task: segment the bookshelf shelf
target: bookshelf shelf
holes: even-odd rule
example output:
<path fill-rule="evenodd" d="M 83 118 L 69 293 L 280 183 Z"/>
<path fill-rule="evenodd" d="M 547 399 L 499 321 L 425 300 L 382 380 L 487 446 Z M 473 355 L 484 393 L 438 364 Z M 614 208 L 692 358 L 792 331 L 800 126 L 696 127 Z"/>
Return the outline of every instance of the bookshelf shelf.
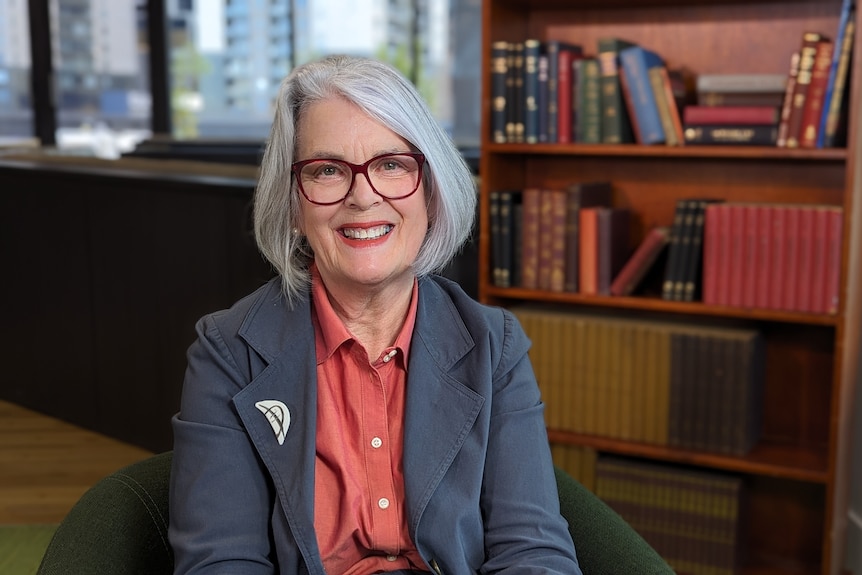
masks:
<path fill-rule="evenodd" d="M 860 376 L 859 351 L 862 347 L 862 166 L 862 96 L 862 51 L 855 41 L 851 63 L 846 147 L 808 149 L 755 146 L 679 146 L 619 144 L 499 143 L 492 138 L 492 47 L 497 41 L 518 42 L 531 38 L 581 44 L 585 53 L 595 55 L 599 38 L 623 38 L 657 52 L 670 67 L 698 74 L 787 74 L 791 54 L 799 49 L 803 33 L 812 30 L 835 36 L 843 0 L 511 0 L 486 0 L 482 5 L 483 77 L 481 111 L 483 128 L 479 162 L 479 300 L 512 308 L 529 304 L 592 315 L 714 327 L 754 329 L 763 335 L 765 374 L 760 441 L 744 456 L 734 457 L 606 437 L 562 430 L 589 428 L 549 424 L 549 438 L 555 447 L 678 465 L 742 477 L 746 488 L 747 526 L 740 544 L 744 556 L 736 572 L 743 575 L 839 574 L 844 560 L 848 487 L 851 408 Z M 652 286 L 632 297 L 612 297 L 494 285 L 492 264 L 491 192 L 537 188 L 563 188 L 573 183 L 605 180 L 613 183 L 612 206 L 628 208 L 632 214 L 631 231 L 635 245 L 654 227 L 672 225 L 675 204 L 680 198 L 705 197 L 732 202 L 813 205 L 843 208 L 839 306 L 835 314 L 806 313 L 662 300 Z M 857 30 L 862 29 L 862 16 L 854 15 Z"/>
<path fill-rule="evenodd" d="M 839 316 L 797 312 L 742 308 L 729 306 L 707 305 L 700 302 L 680 302 L 664 300 L 658 297 L 615 297 L 599 295 L 588 295 L 570 292 L 552 292 L 514 288 L 503 288 L 488 286 L 484 293 L 490 302 L 492 297 L 495 304 L 510 305 L 517 302 L 540 301 L 583 306 L 615 309 L 636 310 L 691 316 L 695 315 L 707 317 L 732 318 L 789 324 L 812 325 L 835 327 L 839 321 Z"/>
<path fill-rule="evenodd" d="M 551 441 L 574 443 L 580 445 L 589 446 L 603 452 L 640 457 L 676 463 L 682 463 L 714 469 L 792 480 L 824 485 L 828 482 L 828 460 L 824 446 L 801 449 L 797 446 L 780 443 L 762 442 L 743 458 L 723 456 L 704 452 L 684 450 L 662 446 L 616 440 L 599 436 L 580 434 L 550 429 L 548 433 Z"/>
<path fill-rule="evenodd" d="M 512 144 L 488 143 L 488 151 L 501 155 L 512 154 L 582 156 L 619 157 L 698 158 L 732 159 L 758 161 L 765 160 L 795 162 L 845 162 L 847 158 L 847 148 L 813 149 L 795 149 L 760 146 L 679 146 L 672 147 L 660 145 L 648 146 L 625 144 L 618 145 L 606 144 L 593 145 L 585 144 Z"/>

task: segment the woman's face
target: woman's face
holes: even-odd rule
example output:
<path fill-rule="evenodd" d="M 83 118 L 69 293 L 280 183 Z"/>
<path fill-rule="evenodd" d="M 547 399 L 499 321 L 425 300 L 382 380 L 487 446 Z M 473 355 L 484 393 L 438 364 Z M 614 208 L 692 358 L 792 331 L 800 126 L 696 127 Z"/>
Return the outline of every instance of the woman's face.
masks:
<path fill-rule="evenodd" d="M 316 263 L 322 278 L 330 290 L 340 287 L 351 290 L 362 287 L 386 287 L 400 281 L 412 286 L 413 274 L 412 267 L 428 229 L 428 215 L 424 189 L 421 183 L 415 193 L 404 199 L 390 200 L 375 193 L 364 176 L 358 173 L 345 200 L 332 205 L 315 205 L 302 196 L 299 227 L 314 251 Z M 308 106 L 298 121 L 296 161 L 314 158 L 340 159 L 358 165 L 384 153 L 411 152 L 411 148 L 405 140 L 362 112 L 353 104 L 341 98 L 333 97 Z"/>

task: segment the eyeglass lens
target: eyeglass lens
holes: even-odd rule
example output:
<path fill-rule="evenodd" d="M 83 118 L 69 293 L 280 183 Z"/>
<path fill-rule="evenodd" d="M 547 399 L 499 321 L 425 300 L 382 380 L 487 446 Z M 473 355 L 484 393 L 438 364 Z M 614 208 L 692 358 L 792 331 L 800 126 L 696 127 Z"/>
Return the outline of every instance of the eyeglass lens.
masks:
<path fill-rule="evenodd" d="M 365 174 L 373 189 L 380 195 L 389 199 L 398 199 L 414 192 L 418 186 L 420 174 L 420 161 L 412 155 L 400 154 L 387 154 L 373 158 L 361 166 L 337 159 L 322 159 L 303 162 L 298 175 L 303 192 L 312 201 L 322 203 L 333 203 L 341 200 L 349 193 L 357 174 Z"/>

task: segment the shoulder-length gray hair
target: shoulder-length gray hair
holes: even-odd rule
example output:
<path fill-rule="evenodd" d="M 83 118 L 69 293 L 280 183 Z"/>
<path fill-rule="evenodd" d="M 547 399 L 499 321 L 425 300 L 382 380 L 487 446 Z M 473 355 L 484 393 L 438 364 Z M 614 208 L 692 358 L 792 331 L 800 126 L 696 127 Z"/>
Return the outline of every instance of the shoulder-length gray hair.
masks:
<path fill-rule="evenodd" d="M 292 301 L 301 296 L 309 282 L 308 264 L 312 255 L 305 239 L 292 232 L 297 226 L 302 198 L 292 181 L 291 166 L 294 162 L 297 137 L 296 127 L 300 117 L 309 104 L 334 96 L 342 97 L 406 140 L 427 157 L 423 180 L 429 213 L 429 228 L 413 267 L 418 276 L 441 271 L 458 252 L 471 233 L 475 210 L 476 192 L 471 172 L 451 140 L 431 114 L 424 101 L 410 82 L 389 66 L 371 59 L 343 56 L 331 56 L 295 68 L 281 84 L 270 134 L 263 158 L 254 200 L 254 228 L 258 247 L 281 276 L 285 295 Z"/>

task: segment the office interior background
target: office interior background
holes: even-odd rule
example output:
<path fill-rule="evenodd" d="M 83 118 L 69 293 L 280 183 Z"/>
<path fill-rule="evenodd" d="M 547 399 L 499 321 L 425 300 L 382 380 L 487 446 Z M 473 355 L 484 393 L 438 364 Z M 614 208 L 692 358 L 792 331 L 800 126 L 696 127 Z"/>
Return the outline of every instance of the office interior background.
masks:
<path fill-rule="evenodd" d="M 0 147 L 32 142 L 54 152 L 116 158 L 154 137 L 187 142 L 261 143 L 267 135 L 280 80 L 296 65 L 327 53 L 347 53 L 371 56 L 393 63 L 418 86 L 438 119 L 465 154 L 479 146 L 481 0 L 0 0 Z M 862 574 L 862 399 L 857 396 L 848 566 Z"/>

